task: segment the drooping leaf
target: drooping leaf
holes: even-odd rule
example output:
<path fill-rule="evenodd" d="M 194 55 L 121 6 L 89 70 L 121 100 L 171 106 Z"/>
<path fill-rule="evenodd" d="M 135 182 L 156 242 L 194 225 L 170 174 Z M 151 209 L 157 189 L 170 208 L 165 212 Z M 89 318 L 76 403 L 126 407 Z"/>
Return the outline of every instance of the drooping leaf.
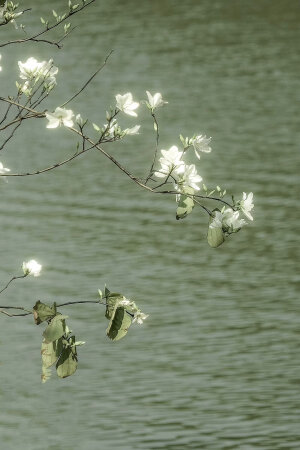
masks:
<path fill-rule="evenodd" d="M 39 301 L 37 301 L 33 308 L 33 314 L 35 322 L 38 325 L 44 321 L 53 318 L 56 314 L 56 309 L 55 302 L 52 307 Z"/>
<path fill-rule="evenodd" d="M 66 328 L 65 319 L 69 316 L 63 316 L 65 315 L 57 314 L 51 321 L 43 333 L 46 342 L 49 343 L 59 339 L 60 338 L 65 334 Z"/>
<path fill-rule="evenodd" d="M 116 303 L 117 303 L 123 299 L 123 296 L 119 293 L 109 293 L 109 295 L 106 299 L 106 306 L 105 317 L 109 320 L 111 319 Z"/>
<path fill-rule="evenodd" d="M 116 303 L 115 307 L 110 320 L 106 333 L 111 340 L 116 341 L 124 337 L 127 333 L 130 326 L 132 322 L 131 316 L 127 313 L 125 308 L 122 306 L 118 306 L 118 303 Z"/>
<path fill-rule="evenodd" d="M 50 367 L 56 362 L 60 355 L 62 350 L 62 338 L 61 338 L 57 340 L 49 343 L 44 339 L 42 343 L 41 351 L 42 359 L 42 367 L 46 369 Z"/>
<path fill-rule="evenodd" d="M 181 193 L 176 213 L 176 218 L 177 220 L 185 218 L 187 215 L 191 213 L 194 207 L 194 202 L 192 198 L 186 195 L 182 194 Z M 187 195 L 188 194 L 193 195 L 194 193 L 194 189 L 190 187 L 189 187 L 185 189 Z"/>
<path fill-rule="evenodd" d="M 74 374 L 77 368 L 78 362 L 76 346 L 74 346 L 75 340 L 75 336 L 72 336 L 69 341 L 70 345 L 64 345 L 60 357 L 56 363 L 56 367 L 57 375 L 61 378 L 65 378 Z"/>
<path fill-rule="evenodd" d="M 207 239 L 208 243 L 212 248 L 216 248 L 220 246 L 225 240 L 224 232 L 223 232 L 222 228 L 212 228 L 208 227 Z M 210 216 L 209 225 L 210 225 L 214 218 L 214 212 L 220 210 L 216 209 L 215 209 L 212 216 Z"/>

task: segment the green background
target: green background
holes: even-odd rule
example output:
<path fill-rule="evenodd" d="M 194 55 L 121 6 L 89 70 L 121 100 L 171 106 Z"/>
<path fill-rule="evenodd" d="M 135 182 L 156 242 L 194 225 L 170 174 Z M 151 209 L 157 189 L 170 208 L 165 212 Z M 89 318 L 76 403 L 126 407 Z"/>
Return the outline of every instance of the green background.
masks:
<path fill-rule="evenodd" d="M 133 298 L 149 317 L 143 327 L 132 327 L 124 340 L 112 344 L 105 336 L 106 321 L 103 308 L 92 305 L 67 307 L 61 312 L 70 315 L 69 325 L 86 345 L 79 349 L 79 370 L 67 380 L 51 379 L 45 386 L 40 383 L 40 350 L 42 326 L 36 327 L 31 319 L 0 317 L 0 417 L 1 447 L 6 450 L 187 449 L 300 449 L 299 302 L 296 291 L 297 244 L 299 217 L 296 213 L 300 131 L 297 98 L 299 90 L 299 1 L 244 1 L 192 0 L 98 1 L 83 14 L 74 17 L 73 24 L 78 25 L 60 51 L 43 43 L 2 47 L 1 95 L 14 95 L 18 72 L 17 61 L 33 56 L 41 60 L 53 58 L 59 68 L 57 88 L 44 107 L 52 111 L 81 87 L 113 47 L 114 51 L 105 69 L 70 107 L 101 126 L 109 105 L 114 105 L 116 94 L 130 91 L 139 100 L 145 98 L 145 91 L 161 92 L 169 104 L 158 112 L 161 134 L 160 149 L 179 144 L 178 135 L 205 134 L 212 137 L 212 154 L 202 156 L 197 168 L 207 186 L 219 185 L 239 197 L 242 191 L 255 193 L 254 222 L 217 249 L 209 248 L 206 241 L 207 216 L 198 208 L 184 221 L 175 221 L 175 199 L 143 192 L 97 152 L 86 155 L 57 170 L 35 177 L 11 178 L 0 186 L 1 230 L 0 237 L 1 259 L 0 278 L 3 286 L 13 274 L 21 274 L 21 261 L 33 258 L 44 265 L 41 277 L 17 281 L 1 298 L 0 303 L 32 307 L 36 300 L 55 301 L 97 300 L 97 288 L 107 287 Z M 45 118 L 27 123 L 0 155 L 0 161 L 14 172 L 43 168 L 66 157 L 75 151 L 76 141 L 66 129 L 47 130 Z M 147 111 L 140 106 L 138 119 L 123 116 L 121 124 L 126 127 L 142 124 L 141 134 L 106 148 L 137 176 L 144 176 L 152 160 L 155 138 Z M 39 17 L 49 18 L 49 7 L 62 12 L 62 1 L 23 1 L 20 5 L 34 9 L 25 16 L 29 32 L 39 28 Z M 23 34 L 9 26 L 0 28 L 2 42 Z"/>

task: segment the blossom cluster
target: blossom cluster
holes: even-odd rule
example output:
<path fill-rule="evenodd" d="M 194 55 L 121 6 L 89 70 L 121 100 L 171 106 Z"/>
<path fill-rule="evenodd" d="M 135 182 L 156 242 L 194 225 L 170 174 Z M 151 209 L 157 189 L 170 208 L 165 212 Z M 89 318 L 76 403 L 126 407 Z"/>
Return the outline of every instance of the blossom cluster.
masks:
<path fill-rule="evenodd" d="M 124 297 L 123 300 L 120 301 L 119 305 L 124 306 L 124 307 L 129 309 L 130 313 L 133 314 L 133 318 L 132 322 L 134 323 L 135 322 L 139 324 L 143 324 L 143 321 L 149 317 L 149 315 L 144 314 L 137 306 L 135 302 L 131 300 L 129 300 Z"/>
<path fill-rule="evenodd" d="M 160 168 L 154 172 L 154 175 L 159 178 L 171 178 L 174 182 L 174 188 L 180 193 L 185 193 L 191 188 L 196 191 L 200 190 L 199 184 L 202 180 L 202 178 L 197 172 L 197 170 L 194 164 L 186 164 L 182 159 L 184 151 L 179 151 L 178 147 L 174 145 L 168 150 L 161 149 L 162 156 L 159 160 L 160 164 Z"/>
<path fill-rule="evenodd" d="M 211 138 L 203 134 L 196 134 L 191 137 L 184 137 L 180 134 L 180 140 L 183 147 L 181 151 L 175 144 L 167 150 L 161 148 L 161 156 L 158 161 L 159 165 L 150 174 L 147 180 L 153 175 L 162 181 L 160 186 L 169 182 L 173 183 L 174 189 L 177 193 L 175 198 L 179 205 L 176 218 L 183 218 L 193 210 L 196 194 L 201 188 L 201 182 L 206 195 L 200 197 L 219 200 L 211 197 L 213 190 L 209 194 L 201 176 L 198 172 L 195 164 L 189 164 L 183 160 L 189 148 L 194 150 L 196 158 L 200 160 L 200 153 L 211 153 Z M 122 129 L 117 120 L 117 116 L 120 112 L 133 117 L 137 117 L 137 111 L 141 103 L 134 100 L 131 92 L 115 95 L 115 108 L 111 107 L 110 112 L 106 112 L 106 123 L 102 126 L 92 123 L 94 129 L 100 136 L 97 143 L 112 142 L 123 138 L 128 135 L 139 135 L 140 125 L 135 125 L 129 128 Z M 222 202 L 227 205 L 221 211 L 216 209 L 212 212 L 205 208 L 209 213 L 211 217 L 209 228 L 214 229 L 221 229 L 223 233 L 228 234 L 238 231 L 247 223 L 240 215 L 242 212 L 248 220 L 253 220 L 251 213 L 253 206 L 253 192 L 248 195 L 244 192 L 241 200 L 233 203 L 232 207 L 226 202 Z M 31 98 L 35 92 L 31 93 L 39 79 L 47 93 L 56 85 L 56 75 L 59 69 L 53 65 L 53 60 L 39 62 L 34 57 L 30 57 L 24 62 L 19 61 L 20 78 L 25 81 L 23 85 L 17 84 L 19 91 Z M 72 110 L 59 106 L 52 112 L 46 111 L 45 116 L 48 121 L 47 128 L 52 129 L 62 125 L 69 128 L 74 127 L 74 121 L 79 126 L 80 133 L 88 121 L 81 118 L 80 114 L 75 115 Z M 159 92 L 152 94 L 146 90 L 147 100 L 141 100 L 150 111 L 154 119 L 154 128 L 157 132 L 157 122 L 154 111 L 168 103 Z M 0 175 L 5 175 L 9 170 L 0 163 Z M 222 191 L 217 185 L 217 190 L 221 198 L 225 195 L 226 190 Z M 183 201 L 180 197 L 185 194 Z"/>
<path fill-rule="evenodd" d="M 236 210 L 231 208 L 227 208 L 223 207 L 221 211 L 214 211 L 214 217 L 209 227 L 212 229 L 222 229 L 225 233 L 230 234 L 238 231 L 247 223 L 244 219 L 240 219 L 239 215 L 241 211 L 252 222 L 253 218 L 250 211 L 254 208 L 253 199 L 253 194 L 251 191 L 248 195 L 244 192 L 241 200 L 237 202 L 235 206 Z"/>
<path fill-rule="evenodd" d="M 24 63 L 19 60 L 18 64 L 20 71 L 20 78 L 26 81 L 22 84 L 17 83 L 18 88 L 29 97 L 32 93 L 32 89 L 38 81 L 42 81 L 44 89 L 48 92 L 53 89 L 56 84 L 56 78 L 55 76 L 58 72 L 58 68 L 53 65 L 53 60 L 39 62 L 33 57 L 29 57 Z"/>

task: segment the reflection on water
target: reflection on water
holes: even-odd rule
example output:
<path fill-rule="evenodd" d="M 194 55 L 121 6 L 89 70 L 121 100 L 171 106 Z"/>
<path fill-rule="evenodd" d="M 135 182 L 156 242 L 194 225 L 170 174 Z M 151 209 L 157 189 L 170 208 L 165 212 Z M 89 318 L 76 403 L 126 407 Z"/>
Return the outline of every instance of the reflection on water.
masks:
<path fill-rule="evenodd" d="M 78 21 L 80 26 L 65 46 L 65 54 L 45 46 L 6 47 L 2 51 L 3 89 L 7 89 L 10 80 L 5 79 L 5 61 L 12 65 L 32 55 L 45 58 L 53 56 L 60 69 L 59 86 L 46 107 L 54 108 L 78 88 L 112 47 L 115 51 L 107 67 L 83 95 L 71 107 L 101 125 L 106 110 L 116 93 L 132 91 L 136 98 L 143 98 L 146 90 L 162 92 L 170 104 L 160 111 L 161 147 L 166 148 L 178 143 L 178 134 L 204 133 L 213 137 L 213 153 L 200 157 L 199 172 L 208 186 L 219 184 L 236 193 L 254 191 L 256 203 L 254 223 L 219 249 L 211 250 L 205 240 L 207 218 L 198 211 L 184 221 L 175 221 L 175 206 L 169 198 L 156 198 L 140 191 L 98 154 L 90 154 L 45 176 L 11 180 L 1 187 L 1 279 L 3 284 L 23 260 L 33 257 L 44 264 L 43 276 L 16 284 L 5 296 L 6 303 L 32 305 L 37 299 L 54 300 L 96 299 L 97 290 L 105 284 L 135 298 L 150 317 L 142 328 L 133 328 L 126 339 L 115 345 L 106 340 L 103 310 L 81 306 L 65 311 L 78 338 L 87 341 L 85 348 L 79 348 L 80 368 L 72 379 L 39 384 L 41 328 L 34 328 L 30 320 L 11 320 L 1 317 L 1 443 L 6 450 L 117 449 L 291 449 L 300 447 L 299 418 L 299 307 L 296 294 L 296 246 L 298 218 L 295 211 L 296 162 L 299 138 L 295 97 L 298 81 L 299 3 L 291 0 L 288 8 L 279 0 L 258 2 L 186 1 L 112 2 L 98 2 Z M 6 166 L 18 170 L 38 168 L 63 158 L 72 152 L 75 144 L 64 130 L 45 131 L 42 122 L 26 128 L 0 157 Z M 144 132 L 113 148 L 114 154 L 137 174 L 142 176 L 150 163 L 154 140 L 150 125 L 141 113 Z M 49 5 L 36 5 L 36 17 L 44 15 Z M 123 123 L 132 127 L 137 121 L 127 118 Z M 55 0 L 52 8 L 59 10 L 61 3 Z"/>

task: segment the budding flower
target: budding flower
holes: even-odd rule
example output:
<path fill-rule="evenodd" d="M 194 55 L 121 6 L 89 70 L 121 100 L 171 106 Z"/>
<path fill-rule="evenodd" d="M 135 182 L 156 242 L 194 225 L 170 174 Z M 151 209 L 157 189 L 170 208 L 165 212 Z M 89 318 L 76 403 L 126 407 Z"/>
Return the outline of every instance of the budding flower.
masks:
<path fill-rule="evenodd" d="M 148 91 L 146 91 L 146 93 L 148 97 L 148 102 L 146 102 L 147 106 L 153 111 L 155 109 L 168 103 L 162 99 L 162 95 L 160 93 L 156 93 L 152 96 L 150 92 Z"/>
<path fill-rule="evenodd" d="M 29 275 L 29 274 L 34 276 L 35 277 L 39 276 L 42 268 L 42 265 L 41 265 L 34 260 L 31 260 L 27 262 L 23 262 L 22 268 L 25 276 Z"/>

